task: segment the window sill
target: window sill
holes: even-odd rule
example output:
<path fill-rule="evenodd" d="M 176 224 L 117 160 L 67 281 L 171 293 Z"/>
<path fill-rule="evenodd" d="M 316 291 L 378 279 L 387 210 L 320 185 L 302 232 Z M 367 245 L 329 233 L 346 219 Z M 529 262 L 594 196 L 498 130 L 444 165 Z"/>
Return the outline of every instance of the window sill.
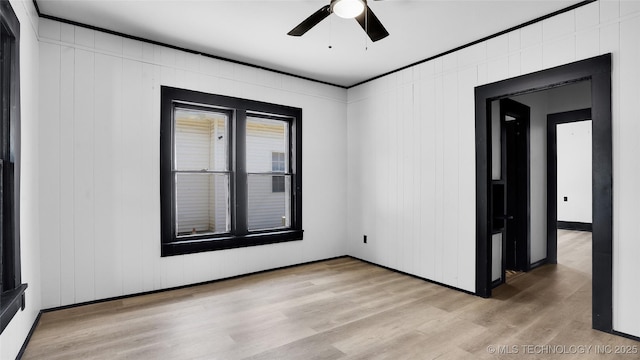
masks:
<path fill-rule="evenodd" d="M 202 252 L 262 245 L 284 242 L 302 240 L 303 238 L 303 230 L 286 230 L 284 231 L 279 231 L 256 233 L 243 236 L 236 236 L 220 237 L 190 240 L 179 240 L 162 244 L 161 255 L 162 257 Z"/>
<path fill-rule="evenodd" d="M 16 313 L 20 310 L 24 310 L 25 303 L 24 298 L 24 293 L 29 284 L 22 284 L 15 289 L 2 293 L 0 300 L 0 333 L 2 333 Z"/>

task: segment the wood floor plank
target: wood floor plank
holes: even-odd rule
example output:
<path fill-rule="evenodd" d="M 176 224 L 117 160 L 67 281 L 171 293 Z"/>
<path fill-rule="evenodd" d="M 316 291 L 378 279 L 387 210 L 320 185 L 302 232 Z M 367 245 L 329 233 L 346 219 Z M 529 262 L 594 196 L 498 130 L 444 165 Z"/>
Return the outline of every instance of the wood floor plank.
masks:
<path fill-rule="evenodd" d="M 603 354 L 587 353 L 582 354 L 526 353 L 526 346 L 539 345 L 538 350 L 549 350 L 553 346 L 640 346 L 637 342 L 591 329 L 591 233 L 561 230 L 558 234 L 558 264 L 542 266 L 528 273 L 509 278 L 506 283 L 495 289 L 493 299 L 484 299 L 347 257 L 252 275 L 208 284 L 44 313 L 24 353 L 24 359 L 393 359 L 600 359 Z M 640 356 L 629 356 L 624 359 L 636 359 Z"/>

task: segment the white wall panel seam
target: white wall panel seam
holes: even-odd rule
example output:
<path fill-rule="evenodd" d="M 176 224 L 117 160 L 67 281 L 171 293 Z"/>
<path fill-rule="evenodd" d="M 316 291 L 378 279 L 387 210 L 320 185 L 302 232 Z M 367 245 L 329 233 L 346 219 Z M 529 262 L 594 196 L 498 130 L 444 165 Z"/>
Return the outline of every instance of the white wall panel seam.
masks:
<path fill-rule="evenodd" d="M 96 298 L 96 278 L 97 268 L 95 238 L 96 229 L 95 222 L 96 191 L 95 187 L 96 179 L 96 168 L 95 164 L 96 148 L 96 141 L 95 134 L 96 128 L 95 124 L 96 98 L 96 55 L 98 55 L 96 52 L 97 48 L 92 50 L 93 68 L 92 67 L 93 102 L 93 115 L 91 119 L 93 124 L 92 128 L 93 136 L 93 150 L 92 155 L 94 163 L 92 167 L 92 174 L 93 196 L 92 200 L 94 209 L 93 214 L 94 218 L 92 222 L 92 233 L 93 235 L 91 239 L 93 247 L 93 297 Z M 94 48 L 95 46 L 95 34 L 94 36 Z"/>
<path fill-rule="evenodd" d="M 59 117 L 61 117 L 63 102 L 62 95 L 62 47 L 58 47 L 60 48 L 60 58 L 59 63 L 61 68 L 59 72 L 58 84 L 59 104 Z M 58 304 L 59 306 L 62 302 L 62 281 L 66 281 L 63 277 L 63 268 L 61 265 L 58 270 L 59 276 L 61 282 L 60 284 Z M 63 231 L 62 226 L 59 226 L 59 236 L 60 240 L 59 253 L 59 258 L 63 260 L 62 231 Z M 58 213 L 61 218 L 63 213 L 61 210 L 62 198 L 62 192 L 58 188 Z M 62 132 L 61 119 L 58 125 L 58 139 L 62 139 Z M 62 155 L 62 145 L 58 149 L 58 159 L 65 159 Z M 59 173 L 59 183 L 62 184 L 63 180 L 63 175 L 61 170 Z"/>
<path fill-rule="evenodd" d="M 75 209 L 76 199 L 76 193 L 73 189 L 75 189 L 75 164 L 76 156 L 73 147 L 75 143 L 75 109 L 73 104 L 75 104 L 75 73 L 76 49 L 68 47 L 72 50 L 70 59 L 72 60 L 71 73 L 73 77 L 70 82 L 71 86 L 72 86 L 70 94 L 72 100 L 69 113 L 70 118 L 71 131 L 69 132 L 72 140 L 71 142 L 72 146 L 69 162 L 72 168 L 72 171 L 68 173 L 69 179 L 72 185 L 72 191 L 71 192 L 72 198 L 70 202 L 72 209 Z M 71 221 L 71 239 L 73 253 L 69 256 L 69 261 L 67 263 L 72 264 L 74 277 L 73 280 L 73 292 L 71 296 L 72 301 L 68 303 L 75 303 L 75 252 L 77 248 L 75 228 L 76 228 L 76 221 L 73 210 L 70 215 Z M 61 305 L 69 305 L 64 300 Z"/>

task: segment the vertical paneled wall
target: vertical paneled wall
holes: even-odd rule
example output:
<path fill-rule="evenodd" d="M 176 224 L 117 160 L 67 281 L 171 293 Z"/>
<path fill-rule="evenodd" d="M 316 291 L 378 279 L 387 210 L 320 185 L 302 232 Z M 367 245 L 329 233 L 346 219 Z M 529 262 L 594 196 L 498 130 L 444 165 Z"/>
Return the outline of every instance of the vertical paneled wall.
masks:
<path fill-rule="evenodd" d="M 614 233 L 614 329 L 640 337 L 640 286 L 634 279 L 640 271 L 640 226 L 637 220 L 640 216 L 640 166 L 635 158 L 640 149 L 640 125 L 637 104 L 640 99 L 640 1 L 607 1 L 593 3 L 351 89 L 348 93 L 349 239 L 350 254 L 380 264 L 469 291 L 475 291 L 475 184 L 474 87 L 606 53 L 613 53 L 613 76 Z M 368 244 L 361 241 L 364 234 L 368 235 Z"/>
<path fill-rule="evenodd" d="M 467 71 L 443 74 L 442 69 L 455 63 L 455 59 L 442 58 L 349 90 L 349 179 L 350 253 L 357 257 L 469 291 L 474 291 L 475 241 L 475 219 L 474 200 L 475 173 L 474 158 L 475 140 L 473 108 L 473 87 L 476 83 L 476 72 Z M 362 235 L 368 235 L 368 244 L 363 244 Z"/>
<path fill-rule="evenodd" d="M 39 79 L 38 75 L 39 51 L 37 35 L 38 31 L 38 17 L 32 1 L 15 1 L 11 0 L 10 3 L 20 23 L 20 47 L 21 147 L 21 197 L 20 202 L 21 270 L 22 282 L 29 284 L 25 293 L 26 307 L 23 311 L 18 311 L 0 336 L 0 359 L 15 359 L 41 308 L 40 244 L 39 239 L 39 198 L 38 194 L 40 169 L 38 135 L 38 89 Z"/>
<path fill-rule="evenodd" d="M 42 250 L 43 308 L 47 308 L 189 284 L 342 255 L 346 254 L 346 90 L 179 51 L 49 20 L 40 19 L 40 131 L 39 135 L 41 244 Z M 303 216 L 304 240 L 293 242 L 164 258 L 160 257 L 159 127 L 160 89 L 163 85 L 298 107 L 303 108 Z"/>
<path fill-rule="evenodd" d="M 611 51 L 619 54 L 618 61 L 614 62 L 613 111 L 613 156 L 614 236 L 613 250 L 614 292 L 614 329 L 640 337 L 640 289 L 637 276 L 640 272 L 640 196 L 640 164 L 636 158 L 640 150 L 638 139 L 640 135 L 640 111 L 638 107 L 640 100 L 640 43 L 640 1 L 621 1 L 620 6 L 620 22 L 611 24 Z M 619 37 L 616 42 L 615 29 Z M 619 71 L 615 71 L 617 64 Z"/>

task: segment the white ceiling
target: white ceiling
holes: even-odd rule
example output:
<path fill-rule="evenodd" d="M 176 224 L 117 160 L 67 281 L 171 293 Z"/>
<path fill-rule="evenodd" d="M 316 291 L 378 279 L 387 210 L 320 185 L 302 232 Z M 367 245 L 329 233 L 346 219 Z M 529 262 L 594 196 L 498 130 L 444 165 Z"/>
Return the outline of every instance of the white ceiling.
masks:
<path fill-rule="evenodd" d="M 210 0 L 37 0 L 38 7 L 43 14 L 234 60 L 338 85 L 349 86 L 419 61 L 580 2 L 580 0 L 500 0 L 496 1 L 476 0 L 404 0 L 368 1 L 369 5 L 391 35 L 375 43 L 371 42 L 356 21 L 343 19 L 333 14 L 301 37 L 288 37 L 287 32 L 321 7 L 328 4 L 329 0 L 230 1 Z"/>

